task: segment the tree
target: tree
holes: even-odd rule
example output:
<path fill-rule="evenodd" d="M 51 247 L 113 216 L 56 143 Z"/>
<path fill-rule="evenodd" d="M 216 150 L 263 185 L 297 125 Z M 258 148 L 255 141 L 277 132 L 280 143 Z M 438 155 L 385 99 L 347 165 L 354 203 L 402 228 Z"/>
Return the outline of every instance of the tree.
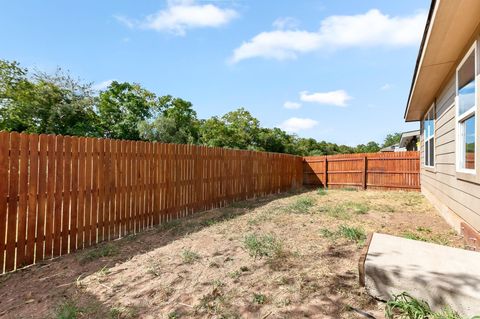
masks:
<path fill-rule="evenodd" d="M 28 78 L 28 70 L 21 68 L 17 62 L 11 62 L 0 60 L 0 130 L 36 133 L 47 133 L 84 136 L 97 136 L 99 133 L 97 125 L 97 117 L 94 111 L 94 99 L 90 84 L 83 84 L 78 80 L 74 79 L 68 74 L 59 69 L 52 75 L 40 72 L 34 73 L 32 77 Z"/>
<path fill-rule="evenodd" d="M 266 128 L 260 128 L 258 135 L 258 140 L 257 144 L 258 150 L 281 153 L 287 153 L 294 152 L 293 136 L 288 134 L 284 131 L 278 128 L 272 128 L 274 129 Z"/>
<path fill-rule="evenodd" d="M 380 147 L 377 142 L 371 141 L 367 143 L 367 145 L 362 144 L 358 145 L 357 146 L 355 150 L 356 153 L 375 153 L 380 151 Z"/>
<path fill-rule="evenodd" d="M 192 144 L 198 143 L 199 129 L 199 125 L 198 120 L 190 102 L 177 98 L 173 98 L 170 96 L 164 96 L 159 99 L 159 109 L 161 110 L 161 114 L 152 122 L 144 121 L 140 123 L 139 128 L 140 135 L 142 139 L 151 140 L 167 143 Z"/>
<path fill-rule="evenodd" d="M 385 139 L 383 145 L 383 147 L 386 147 L 394 145 L 400 142 L 401 137 L 402 133 L 391 133 L 393 134 L 388 134 Z"/>
<path fill-rule="evenodd" d="M 106 90 L 100 93 L 98 103 L 98 111 L 100 119 L 100 125 L 103 132 L 103 136 L 110 138 L 134 140 L 140 140 L 139 124 L 144 121 L 151 121 L 154 116 L 160 111 L 159 102 L 155 94 L 143 88 L 138 84 L 133 84 L 126 82 L 120 83 L 114 80 Z"/>
<path fill-rule="evenodd" d="M 200 136 L 200 142 L 201 144 L 213 147 L 231 147 L 229 129 L 226 124 L 222 120 L 215 116 L 205 120 L 201 121 L 199 130 Z"/>
<path fill-rule="evenodd" d="M 259 149 L 259 139 L 260 127 L 258 119 L 254 118 L 245 108 L 240 108 L 226 114 L 220 118 L 216 117 L 213 117 L 203 122 L 200 129 L 201 135 L 200 141 L 206 145 L 242 149 Z"/>

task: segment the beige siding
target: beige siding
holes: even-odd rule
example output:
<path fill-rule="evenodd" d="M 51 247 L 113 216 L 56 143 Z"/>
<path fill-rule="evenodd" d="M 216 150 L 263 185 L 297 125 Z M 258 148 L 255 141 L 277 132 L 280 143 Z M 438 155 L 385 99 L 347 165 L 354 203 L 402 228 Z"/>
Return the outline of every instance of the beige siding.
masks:
<path fill-rule="evenodd" d="M 446 209 L 451 213 L 455 214 L 475 228 L 480 231 L 480 185 L 458 179 L 456 175 L 455 138 L 455 98 L 455 79 L 453 75 L 443 90 L 438 96 L 436 100 L 435 143 L 435 165 L 434 169 L 427 169 L 423 166 L 424 158 L 423 129 L 421 140 L 421 150 L 422 172 L 421 176 L 422 190 L 430 196 L 435 196 L 432 202 L 442 210 Z"/>

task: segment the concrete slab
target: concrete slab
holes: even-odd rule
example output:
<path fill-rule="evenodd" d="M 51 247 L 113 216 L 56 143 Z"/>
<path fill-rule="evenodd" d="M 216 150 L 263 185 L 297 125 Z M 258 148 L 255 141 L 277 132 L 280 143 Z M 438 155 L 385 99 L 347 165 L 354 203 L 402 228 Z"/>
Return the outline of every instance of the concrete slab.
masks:
<path fill-rule="evenodd" d="M 426 300 L 434 310 L 439 310 L 448 305 L 464 316 L 480 315 L 480 253 L 476 252 L 397 237 L 389 235 L 374 233 L 363 259 L 359 262 L 360 282 L 364 282 L 367 292 L 374 297 L 383 300 L 390 300 L 393 295 L 407 292 L 416 298 Z"/>

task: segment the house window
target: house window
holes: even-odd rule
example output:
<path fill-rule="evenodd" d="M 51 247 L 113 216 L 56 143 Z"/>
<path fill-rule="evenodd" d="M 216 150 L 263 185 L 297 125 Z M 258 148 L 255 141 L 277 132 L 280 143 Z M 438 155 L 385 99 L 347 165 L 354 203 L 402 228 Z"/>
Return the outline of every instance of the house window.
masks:
<path fill-rule="evenodd" d="M 434 121 L 435 117 L 435 108 L 433 104 L 425 116 L 423 124 L 424 130 L 424 165 L 428 167 L 433 167 L 435 163 L 434 155 L 435 153 L 434 149 L 435 147 L 434 135 L 435 129 L 435 125 Z"/>
<path fill-rule="evenodd" d="M 457 169 L 469 172 L 475 172 L 475 166 L 476 122 L 476 63 L 476 42 L 469 51 L 457 69 L 456 77 L 457 93 L 457 116 L 458 146 Z"/>

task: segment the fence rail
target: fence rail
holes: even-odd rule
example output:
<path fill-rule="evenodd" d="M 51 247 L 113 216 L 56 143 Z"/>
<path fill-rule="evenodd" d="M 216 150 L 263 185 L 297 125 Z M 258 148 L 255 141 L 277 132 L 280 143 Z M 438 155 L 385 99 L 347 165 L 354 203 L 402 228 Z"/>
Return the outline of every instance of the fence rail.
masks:
<path fill-rule="evenodd" d="M 0 273 L 8 271 L 90 246 L 99 242 L 115 239 L 191 213 L 223 206 L 230 202 L 288 190 L 302 186 L 302 158 L 290 155 L 184 145 L 49 135 L 34 135 L 0 132 Z"/>
<path fill-rule="evenodd" d="M 347 154 L 327 156 L 316 156 L 304 157 L 304 184 L 307 185 L 333 188 L 350 187 L 388 190 L 393 189 L 420 190 L 420 169 L 419 152 L 393 152 L 391 153 L 377 153 Z"/>

